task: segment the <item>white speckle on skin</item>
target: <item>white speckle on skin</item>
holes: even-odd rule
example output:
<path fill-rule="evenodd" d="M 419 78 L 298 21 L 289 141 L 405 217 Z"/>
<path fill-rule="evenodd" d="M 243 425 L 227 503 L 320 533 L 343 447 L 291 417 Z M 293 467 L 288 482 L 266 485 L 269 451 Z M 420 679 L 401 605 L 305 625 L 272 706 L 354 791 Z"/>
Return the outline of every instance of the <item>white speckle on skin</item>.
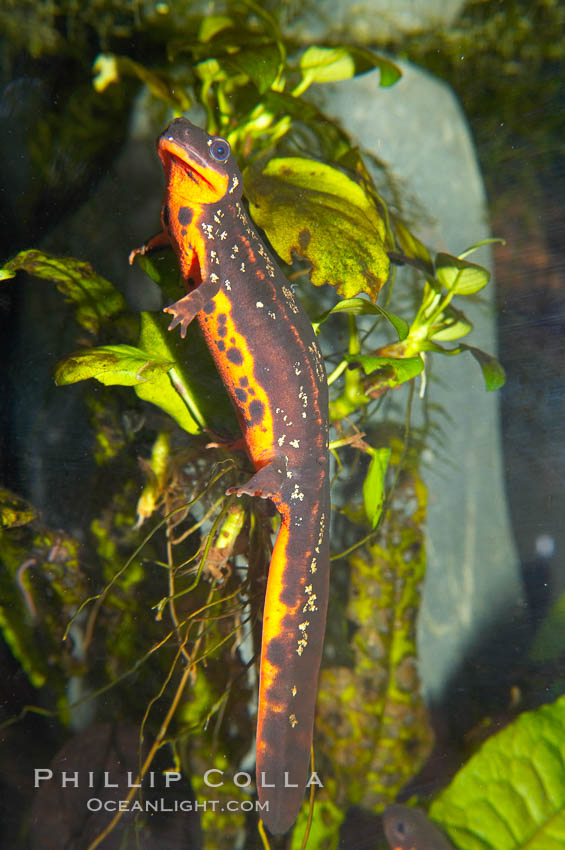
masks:
<path fill-rule="evenodd" d="M 296 439 L 291 441 L 290 442 L 289 444 L 294 448 L 298 449 L 300 446 L 299 440 Z"/>
<path fill-rule="evenodd" d="M 257 301 L 255 305 L 256 307 L 256 308 L 260 309 L 264 307 L 264 303 L 260 301 Z"/>
<path fill-rule="evenodd" d="M 308 397 L 305 391 L 303 386 L 300 386 L 299 390 L 298 397 L 301 400 L 303 408 L 307 408 L 308 406 Z"/>
<path fill-rule="evenodd" d="M 301 656 L 308 643 L 308 636 L 307 629 L 310 624 L 309 620 L 304 622 L 298 625 L 298 629 L 301 631 L 303 636 L 298 640 L 297 645 L 297 653 Z"/>
<path fill-rule="evenodd" d="M 305 593 L 307 594 L 308 598 L 306 603 L 303 607 L 303 612 L 313 612 L 317 611 L 316 601 L 317 595 L 313 592 L 312 585 L 305 586 Z"/>
<path fill-rule="evenodd" d="M 304 493 L 300 491 L 298 484 L 295 484 L 294 489 L 290 497 L 292 501 L 293 500 L 296 500 L 303 501 L 304 497 Z"/>

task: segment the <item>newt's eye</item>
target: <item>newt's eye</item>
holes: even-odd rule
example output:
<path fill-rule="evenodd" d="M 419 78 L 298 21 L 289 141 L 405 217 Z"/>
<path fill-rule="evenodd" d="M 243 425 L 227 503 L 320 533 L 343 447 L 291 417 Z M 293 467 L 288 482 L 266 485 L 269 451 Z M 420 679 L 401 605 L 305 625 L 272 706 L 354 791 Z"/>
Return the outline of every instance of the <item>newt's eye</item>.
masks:
<path fill-rule="evenodd" d="M 210 146 L 210 151 L 212 158 L 219 162 L 225 162 L 229 158 L 231 150 L 228 142 L 223 139 L 219 138 L 214 140 Z"/>

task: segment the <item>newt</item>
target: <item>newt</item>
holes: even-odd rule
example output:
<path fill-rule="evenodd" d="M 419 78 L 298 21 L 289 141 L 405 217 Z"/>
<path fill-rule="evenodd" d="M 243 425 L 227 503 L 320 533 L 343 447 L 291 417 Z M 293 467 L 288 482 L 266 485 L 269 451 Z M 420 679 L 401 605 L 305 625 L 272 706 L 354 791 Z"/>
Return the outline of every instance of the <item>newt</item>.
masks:
<path fill-rule="evenodd" d="M 281 519 L 269 566 L 263 617 L 256 747 L 257 786 L 262 820 L 273 835 L 285 833 L 294 823 L 307 786 L 317 690 L 328 600 L 330 500 L 328 437 L 328 393 L 325 366 L 312 326 L 288 283 L 250 221 L 241 202 L 243 179 L 226 140 L 212 136 L 183 118 L 177 118 L 157 139 L 157 150 L 165 172 L 166 188 L 161 214 L 162 232 L 130 256 L 170 242 L 177 256 L 188 294 L 164 309 L 173 317 L 168 330 L 179 326 L 183 338 L 192 319 L 197 320 L 237 414 L 245 447 L 256 474 L 246 483 L 227 492 L 272 500 Z"/>
<path fill-rule="evenodd" d="M 385 834 L 392 850 L 454 850 L 453 846 L 441 831 L 427 816 L 422 810 L 397 804 L 391 804 L 385 808 L 383 818 Z"/>

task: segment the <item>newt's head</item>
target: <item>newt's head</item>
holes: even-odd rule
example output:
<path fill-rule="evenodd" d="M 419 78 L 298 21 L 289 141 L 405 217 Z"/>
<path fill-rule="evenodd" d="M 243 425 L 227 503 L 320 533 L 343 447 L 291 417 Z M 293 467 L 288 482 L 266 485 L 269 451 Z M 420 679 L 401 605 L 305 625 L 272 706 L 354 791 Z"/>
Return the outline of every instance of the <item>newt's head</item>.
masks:
<path fill-rule="evenodd" d="M 392 850 L 453 850 L 453 846 L 434 823 L 430 820 L 422 810 L 397 804 L 392 804 L 386 807 L 383 817 L 385 834 Z"/>
<path fill-rule="evenodd" d="M 241 173 L 231 153 L 229 142 L 220 137 L 210 135 L 184 118 L 177 118 L 171 122 L 164 132 L 158 137 L 157 148 L 169 183 L 174 183 L 174 188 L 187 204 L 199 204 L 217 203 L 223 200 L 238 201 L 241 197 L 243 187 Z"/>

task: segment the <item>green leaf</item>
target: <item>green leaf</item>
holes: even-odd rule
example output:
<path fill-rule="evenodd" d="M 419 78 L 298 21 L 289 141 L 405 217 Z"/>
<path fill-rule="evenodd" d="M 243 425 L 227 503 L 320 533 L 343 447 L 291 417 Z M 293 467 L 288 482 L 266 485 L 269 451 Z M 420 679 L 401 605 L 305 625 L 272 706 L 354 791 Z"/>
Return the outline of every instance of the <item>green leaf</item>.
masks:
<path fill-rule="evenodd" d="M 322 799 L 318 796 L 313 810 L 308 841 L 308 850 L 337 850 L 338 842 L 339 828 L 345 817 L 345 812 L 330 799 Z M 309 824 L 310 816 L 308 797 L 306 799 L 299 813 L 291 838 L 290 850 L 302 850 L 305 834 Z"/>
<path fill-rule="evenodd" d="M 133 386 L 138 397 L 159 407 L 172 417 L 183 429 L 192 434 L 199 432 L 205 423 L 187 378 L 174 350 L 177 340 L 165 330 L 169 319 L 150 313 L 141 313 L 140 347 L 121 345 L 97 347 L 74 354 L 57 366 L 55 376 L 56 384 L 61 386 L 92 378 L 105 385 L 116 385 Z"/>
<path fill-rule="evenodd" d="M 461 338 L 466 335 L 473 329 L 473 325 L 467 320 L 463 313 L 449 304 L 444 311 L 441 318 L 441 324 L 438 325 L 438 329 L 432 328 L 430 335 L 433 340 L 445 342 Z"/>
<path fill-rule="evenodd" d="M 388 87 L 394 84 L 402 75 L 400 68 L 391 61 L 367 48 L 352 45 L 348 45 L 338 49 L 345 50 L 354 63 L 354 75 L 357 76 L 379 67 L 380 73 L 379 85 L 382 87 Z"/>
<path fill-rule="evenodd" d="M 226 71 L 216 58 L 209 58 L 197 63 L 195 69 L 200 79 L 207 85 L 216 82 L 225 81 L 227 77 Z"/>
<path fill-rule="evenodd" d="M 185 294 L 185 290 L 180 274 L 177 257 L 171 248 L 152 251 L 150 255 L 136 255 L 136 262 L 139 266 L 161 289 L 165 297 L 171 301 L 177 300 Z"/>
<path fill-rule="evenodd" d="M 367 49 L 350 46 L 328 47 L 314 45 L 305 50 L 300 60 L 299 65 L 304 80 L 308 83 L 324 83 L 341 81 L 372 70 L 378 67 L 380 71 L 380 85 L 385 87 L 394 84 L 401 76 L 401 70 L 389 60 L 374 53 Z"/>
<path fill-rule="evenodd" d="M 140 347 L 151 360 L 171 360 L 174 364 L 174 369 L 169 375 L 178 398 L 172 398 L 167 383 L 161 378 L 162 386 L 154 391 L 145 385 L 139 385 L 136 390 L 138 396 L 157 404 L 171 414 L 184 429 L 193 434 L 204 425 L 220 433 L 239 434 L 239 427 L 234 410 L 197 323 L 191 323 L 185 339 L 181 338 L 180 333 L 167 331 L 171 318 L 159 313 L 142 313 Z M 160 287 L 170 303 L 182 296 L 183 291 L 179 284 L 179 268 L 174 254 L 170 249 L 147 256 L 137 256 L 138 263 Z M 185 412 L 190 409 L 190 420 L 185 422 Z M 145 394 L 150 391 L 154 398 L 150 398 Z"/>
<path fill-rule="evenodd" d="M 311 264 L 311 280 L 317 286 L 328 282 L 335 286 L 340 294 L 348 298 L 364 291 L 374 300 L 387 279 L 390 262 L 384 247 L 385 225 L 374 204 L 360 186 L 339 170 L 319 162 L 296 157 L 272 159 L 263 172 L 247 171 L 245 178 L 251 213 L 254 219 L 266 232 L 274 248 L 286 263 L 292 263 L 293 254 L 307 258 Z"/>
<path fill-rule="evenodd" d="M 106 386 L 115 385 L 134 386 L 153 379 L 158 375 L 166 374 L 173 364 L 166 360 L 151 360 L 143 350 L 129 345 L 108 345 L 85 350 L 72 355 L 56 367 L 55 380 L 57 385 L 62 386 L 93 378 Z"/>
<path fill-rule="evenodd" d="M 110 282 L 96 274 L 89 264 L 72 258 L 63 258 L 55 257 L 38 250 L 22 251 L 5 265 L 4 270 L 10 274 L 20 270 L 36 277 L 53 281 L 67 300 L 76 306 L 75 314 L 77 322 L 84 328 L 94 334 L 98 332 L 101 324 L 126 310 L 126 305 L 122 296 Z"/>
<path fill-rule="evenodd" d="M 364 298 L 350 298 L 341 300 L 329 310 L 317 321 L 317 326 L 326 321 L 331 315 L 339 313 L 345 313 L 351 315 L 367 315 L 365 314 L 381 315 L 388 320 L 397 332 L 399 340 L 405 339 L 409 331 L 409 325 L 404 319 L 388 311 L 368 300 Z"/>
<path fill-rule="evenodd" d="M 232 67 L 238 71 L 245 73 L 261 93 L 268 91 L 278 76 L 281 66 L 281 62 L 279 50 L 275 44 L 267 44 L 247 50 L 242 50 L 225 60 L 220 61 L 223 68 Z"/>
<path fill-rule="evenodd" d="M 355 64 L 347 48 L 343 47 L 320 47 L 315 45 L 308 48 L 301 57 L 299 65 L 304 78 L 310 82 L 321 83 L 334 82 L 350 78 L 355 75 Z"/>
<path fill-rule="evenodd" d="M 385 497 L 385 484 L 386 474 L 391 456 L 391 449 L 387 447 L 378 449 L 371 449 L 371 460 L 368 471 L 363 484 L 363 496 L 365 511 L 372 528 L 376 528 L 381 516 Z"/>
<path fill-rule="evenodd" d="M 422 358 L 418 356 L 400 359 L 390 357 L 370 355 L 349 355 L 345 358 L 351 362 L 360 364 L 367 375 L 373 374 L 376 370 L 384 370 L 385 374 L 385 382 L 388 387 L 393 388 L 415 377 L 423 371 L 424 365 Z"/>
<path fill-rule="evenodd" d="M 420 261 L 422 267 L 428 274 L 433 275 L 434 271 L 433 264 L 430 253 L 424 244 L 409 230 L 401 219 L 394 218 L 394 229 L 398 243 L 403 252 L 409 257 Z"/>
<path fill-rule="evenodd" d="M 174 335 L 168 331 L 169 320 L 166 316 L 145 312 L 141 316 L 140 346 L 151 356 L 172 361 L 174 367 L 169 369 L 168 373 L 156 375 L 152 381 L 135 386 L 136 395 L 143 400 L 153 403 L 172 416 L 183 429 L 192 434 L 197 433 L 204 427 L 204 419 L 191 387 L 190 374 L 187 374 L 179 357 L 179 349 L 184 343 L 178 334 Z"/>
<path fill-rule="evenodd" d="M 440 253 L 436 255 L 435 266 L 435 277 L 447 290 L 459 295 L 469 295 L 480 291 L 488 282 L 491 274 L 483 267 L 454 256 L 444 253 Z"/>
<path fill-rule="evenodd" d="M 459 850 L 545 850 L 557 850 L 565 846 L 565 696 L 554 703 L 521 715 L 514 723 L 487 741 L 480 750 L 459 772 L 449 786 L 432 805 L 429 815 L 449 833 Z"/>
<path fill-rule="evenodd" d="M 209 41 L 220 32 L 226 29 L 233 28 L 234 22 L 232 18 L 222 15 L 206 15 L 202 20 L 198 36 L 198 40 L 201 42 L 205 42 Z"/>
<path fill-rule="evenodd" d="M 139 63 L 126 56 L 110 54 L 99 54 L 93 63 L 94 78 L 93 83 L 95 90 L 102 93 L 111 83 L 119 81 L 120 76 L 135 77 L 145 84 L 155 97 L 182 111 L 188 110 L 191 105 L 191 100 L 177 81 L 162 73 L 158 74 Z"/>
<path fill-rule="evenodd" d="M 506 374 L 504 368 L 496 358 L 477 348 L 465 344 L 461 344 L 460 348 L 469 351 L 479 364 L 483 374 L 487 391 L 494 391 L 503 386 L 506 380 Z"/>
<path fill-rule="evenodd" d="M 565 643 L 565 592 L 554 603 L 545 617 L 535 636 L 532 646 L 529 652 L 529 658 L 535 662 L 544 662 L 550 660 L 555 660 L 562 656 Z"/>

